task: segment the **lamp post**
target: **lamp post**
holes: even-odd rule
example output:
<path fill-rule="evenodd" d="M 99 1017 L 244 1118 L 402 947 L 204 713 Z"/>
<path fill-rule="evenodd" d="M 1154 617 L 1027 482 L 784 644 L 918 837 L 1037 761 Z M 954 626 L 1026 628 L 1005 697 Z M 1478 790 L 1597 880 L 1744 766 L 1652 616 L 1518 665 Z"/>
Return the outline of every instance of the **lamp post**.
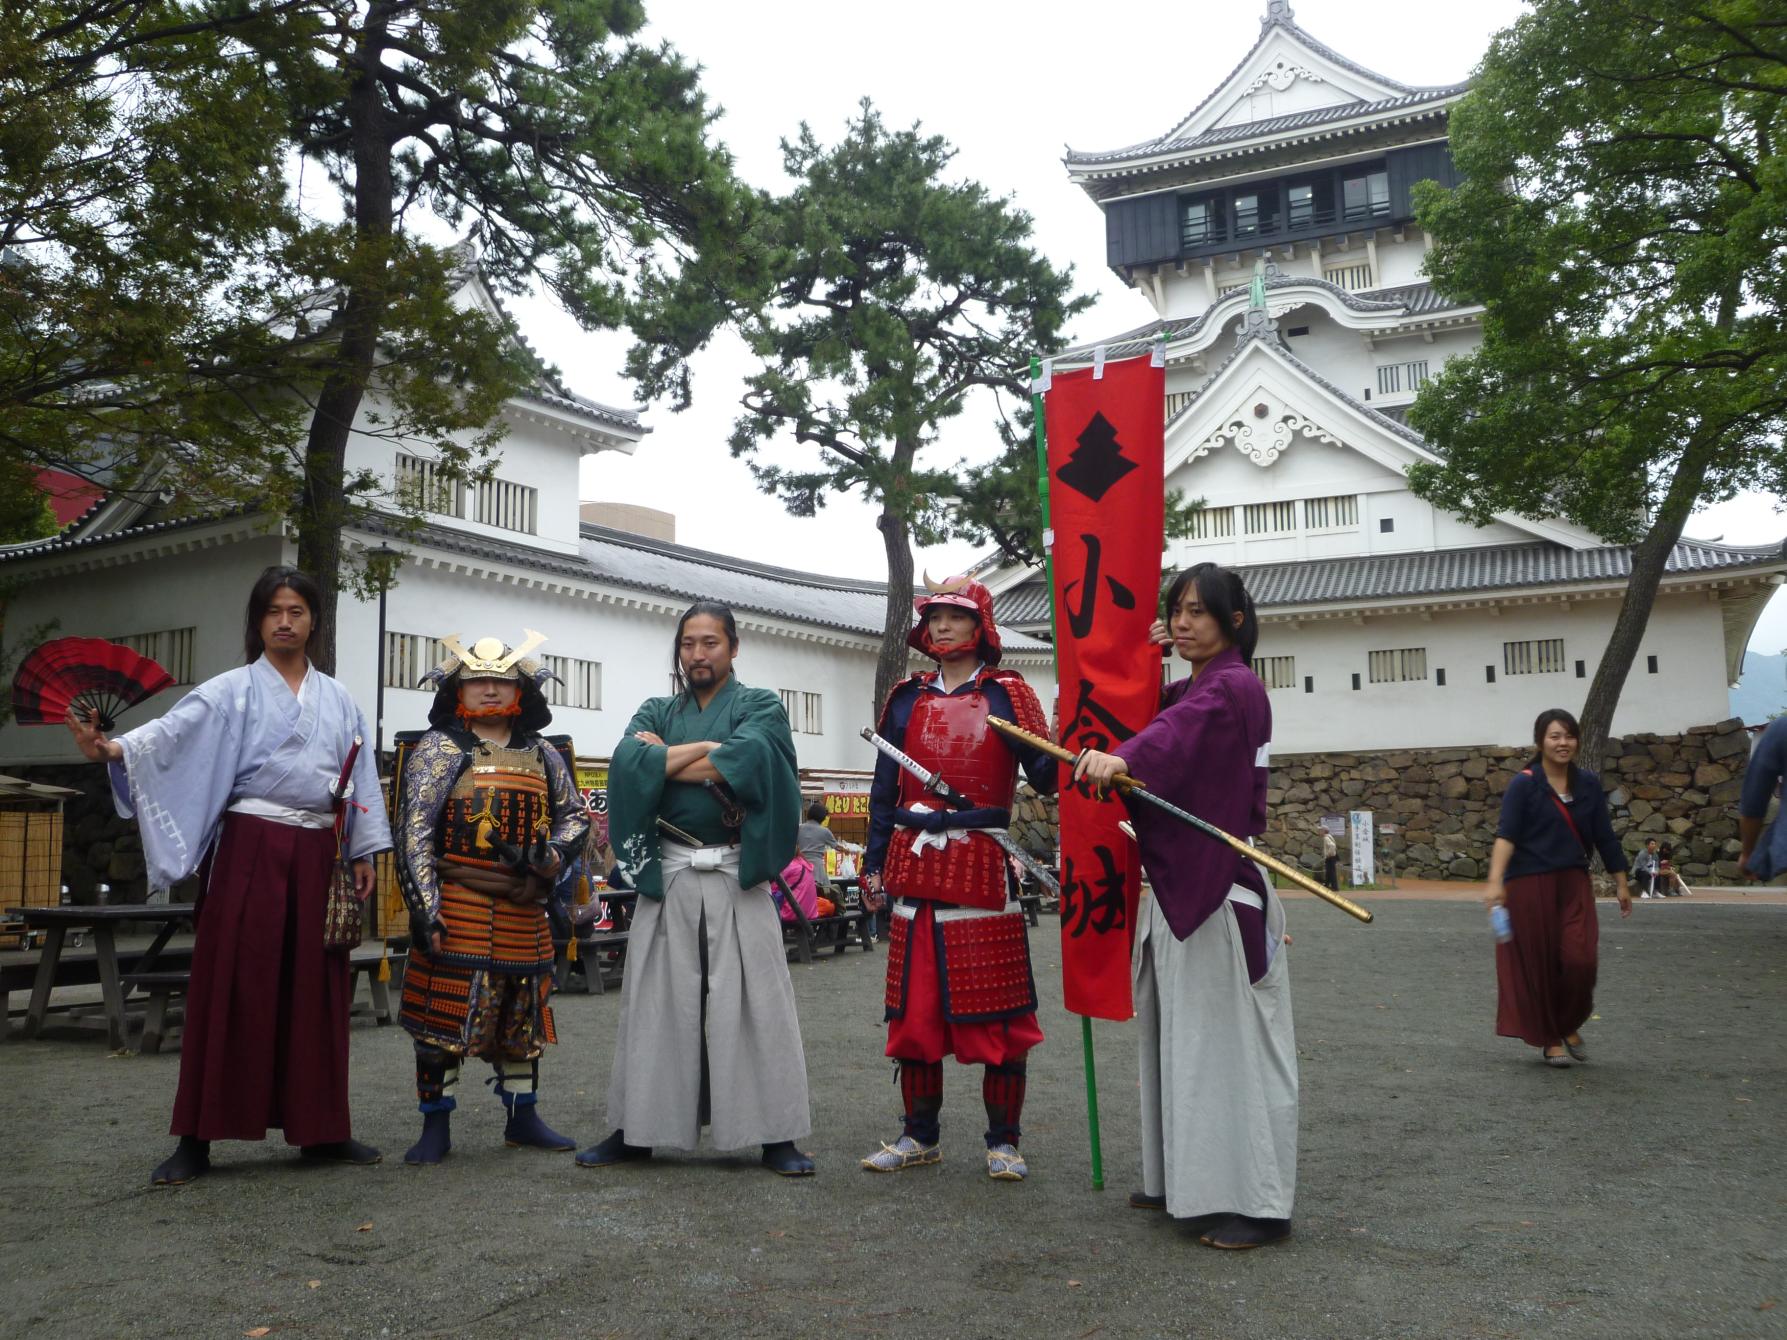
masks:
<path fill-rule="evenodd" d="M 366 551 L 367 561 L 378 563 L 382 570 L 379 574 L 375 671 L 375 767 L 382 765 L 384 717 L 385 673 L 386 602 L 392 567 L 404 557 L 403 552 L 381 542 L 377 547 Z"/>

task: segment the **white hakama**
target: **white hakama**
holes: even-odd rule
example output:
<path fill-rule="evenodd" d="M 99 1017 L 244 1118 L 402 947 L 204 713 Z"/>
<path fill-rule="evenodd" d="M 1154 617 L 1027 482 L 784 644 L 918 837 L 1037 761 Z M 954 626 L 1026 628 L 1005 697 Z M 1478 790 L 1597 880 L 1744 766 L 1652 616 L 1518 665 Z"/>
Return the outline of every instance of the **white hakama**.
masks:
<path fill-rule="evenodd" d="M 1282 951 L 1283 909 L 1276 895 L 1268 895 L 1267 934 L 1271 963 L 1258 984 L 1250 984 L 1242 937 L 1227 902 L 1184 941 L 1176 940 L 1154 896 L 1142 898 L 1132 962 L 1140 1051 L 1143 1190 L 1150 1195 L 1165 1195 L 1168 1214 L 1182 1219 L 1226 1212 L 1259 1218 L 1290 1219 L 1295 1193 L 1298 1110 L 1298 1076 L 1287 959 Z"/>
<path fill-rule="evenodd" d="M 621 1013 L 608 1098 L 608 1120 L 632 1145 L 692 1150 L 707 1124 L 714 1146 L 725 1151 L 804 1138 L 811 1129 L 806 1065 L 780 919 L 766 883 L 743 891 L 738 881 L 738 847 L 693 849 L 666 840 L 662 845 L 663 899 L 638 898 L 628 944 Z M 695 869 L 696 852 L 719 854 L 719 868 Z"/>

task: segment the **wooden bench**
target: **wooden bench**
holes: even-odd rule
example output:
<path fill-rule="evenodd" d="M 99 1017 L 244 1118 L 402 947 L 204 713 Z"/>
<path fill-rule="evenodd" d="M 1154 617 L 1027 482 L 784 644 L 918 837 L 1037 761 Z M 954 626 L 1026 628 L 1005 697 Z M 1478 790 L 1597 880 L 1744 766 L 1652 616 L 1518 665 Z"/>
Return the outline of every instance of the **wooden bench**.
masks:
<path fill-rule="evenodd" d="M 185 997 L 190 984 L 190 967 L 123 972 L 120 978 L 127 991 L 143 990 L 148 998 L 139 1052 L 158 1054 L 166 1037 L 169 1008 L 175 1000 Z M 379 1027 L 395 1022 L 390 1000 L 390 981 L 380 978 L 380 965 L 387 961 L 388 953 L 384 944 L 364 944 L 349 952 L 350 979 L 364 974 L 368 982 L 373 1018 Z M 350 990 L 350 998 L 358 992 L 356 988 Z"/>
<path fill-rule="evenodd" d="M 619 985 L 624 969 L 625 948 L 629 938 L 628 931 L 599 931 L 574 940 L 554 940 L 554 983 L 557 990 L 567 989 L 577 966 L 581 966 L 585 994 L 604 995 L 610 985 Z M 570 956 L 571 943 L 577 945 L 575 964 Z"/>

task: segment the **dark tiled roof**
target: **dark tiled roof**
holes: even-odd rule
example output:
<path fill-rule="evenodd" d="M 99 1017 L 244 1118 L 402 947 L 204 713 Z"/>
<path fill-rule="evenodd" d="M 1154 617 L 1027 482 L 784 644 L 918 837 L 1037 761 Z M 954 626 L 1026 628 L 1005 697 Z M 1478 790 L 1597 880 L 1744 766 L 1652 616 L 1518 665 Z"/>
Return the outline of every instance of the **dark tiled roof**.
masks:
<path fill-rule="evenodd" d="M 102 498 L 82 516 L 54 536 L 8 546 L 0 546 L 0 563 L 72 551 L 84 551 L 111 543 L 181 530 L 252 515 L 255 509 L 242 508 L 196 516 L 172 517 L 111 532 L 76 538 L 67 538 L 70 532 L 89 519 L 106 500 Z"/>
<path fill-rule="evenodd" d="M 1631 548 L 1607 545 L 1578 551 L 1547 541 L 1502 546 L 1244 566 L 1239 569 L 1257 605 L 1263 608 L 1485 592 L 1556 585 L 1624 581 L 1631 573 Z M 1787 544 L 1749 547 L 1685 540 L 1677 543 L 1665 569 L 1668 576 L 1787 564 Z"/>
<path fill-rule="evenodd" d="M 1120 162 L 1165 153 L 1186 153 L 1239 140 L 1286 133 L 1335 122 L 1360 118 L 1373 119 L 1410 111 L 1425 115 L 1440 112 L 1449 101 L 1468 90 L 1466 85 L 1459 85 L 1407 93 L 1393 98 L 1318 108 L 1242 124 L 1214 127 L 1196 135 L 1177 138 L 1164 137 L 1113 150 L 1090 153 L 1069 152 L 1065 160 L 1069 166 L 1079 167 Z"/>
<path fill-rule="evenodd" d="M 995 617 L 1001 626 L 1019 626 L 1049 623 L 1051 614 L 1049 593 L 1045 582 L 1040 579 L 1028 579 L 995 597 Z"/>
<path fill-rule="evenodd" d="M 1412 284 L 1361 292 L 1355 296 L 1363 299 L 1400 303 L 1409 315 L 1418 315 L 1477 305 L 1451 299 L 1440 293 L 1427 281 Z"/>

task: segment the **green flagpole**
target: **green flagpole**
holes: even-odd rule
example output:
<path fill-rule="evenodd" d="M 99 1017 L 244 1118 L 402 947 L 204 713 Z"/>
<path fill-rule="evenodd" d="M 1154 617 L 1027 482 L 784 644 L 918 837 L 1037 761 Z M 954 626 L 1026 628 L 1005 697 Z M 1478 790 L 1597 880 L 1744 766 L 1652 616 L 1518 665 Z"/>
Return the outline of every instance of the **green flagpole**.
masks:
<path fill-rule="evenodd" d="M 1051 648 L 1056 660 L 1057 695 L 1059 691 L 1058 652 L 1058 631 L 1054 593 L 1052 548 L 1050 530 L 1050 491 L 1043 395 L 1034 390 L 1032 395 L 1037 465 L 1038 492 L 1045 532 L 1044 563 L 1051 620 Z M 1081 1014 L 1083 1057 L 1093 1190 L 1104 1190 L 1104 1183 L 1092 1018 Z M 1033 388 L 1040 379 L 1042 369 L 1041 360 L 1033 355 L 1029 363 Z"/>

